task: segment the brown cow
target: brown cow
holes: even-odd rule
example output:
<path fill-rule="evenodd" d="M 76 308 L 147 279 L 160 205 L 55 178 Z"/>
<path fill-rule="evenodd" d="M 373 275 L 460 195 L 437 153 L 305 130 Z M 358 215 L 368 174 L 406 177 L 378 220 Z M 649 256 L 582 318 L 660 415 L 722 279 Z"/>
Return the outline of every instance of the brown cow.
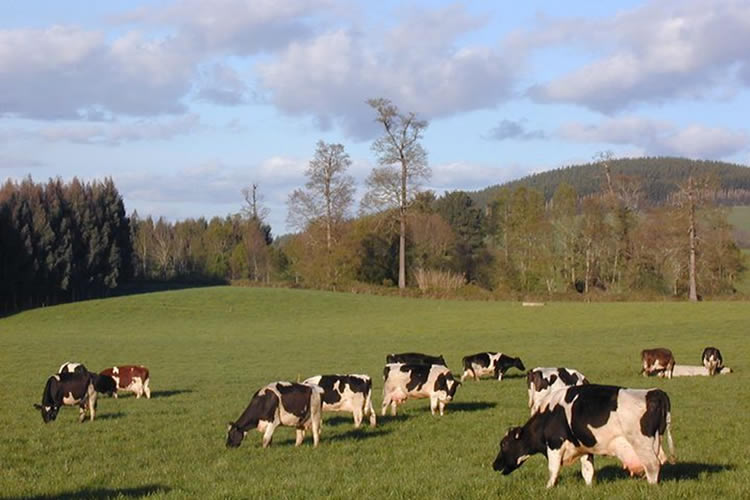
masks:
<path fill-rule="evenodd" d="M 149 386 L 149 370 L 145 367 L 141 365 L 120 365 L 100 371 L 100 375 L 108 375 L 114 379 L 118 390 L 134 392 L 138 399 L 144 394 L 150 399 L 151 392 Z M 115 391 L 113 396 L 117 397 L 117 391 Z"/>
<path fill-rule="evenodd" d="M 671 379 L 674 370 L 675 360 L 671 350 L 664 348 L 655 348 L 651 349 L 646 349 L 642 350 L 641 355 L 643 367 L 641 372 L 645 377 L 655 373 L 660 376 L 665 376 Z"/>

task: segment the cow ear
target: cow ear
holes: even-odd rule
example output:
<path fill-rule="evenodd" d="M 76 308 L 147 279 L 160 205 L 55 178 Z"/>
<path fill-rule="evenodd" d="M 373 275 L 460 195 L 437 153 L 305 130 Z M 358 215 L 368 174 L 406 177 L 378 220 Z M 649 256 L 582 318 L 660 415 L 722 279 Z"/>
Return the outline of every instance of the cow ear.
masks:
<path fill-rule="evenodd" d="M 41 410 L 42 408 L 43 407 L 39 404 L 35 404 L 37 403 L 33 404 L 33 407 L 38 410 Z"/>

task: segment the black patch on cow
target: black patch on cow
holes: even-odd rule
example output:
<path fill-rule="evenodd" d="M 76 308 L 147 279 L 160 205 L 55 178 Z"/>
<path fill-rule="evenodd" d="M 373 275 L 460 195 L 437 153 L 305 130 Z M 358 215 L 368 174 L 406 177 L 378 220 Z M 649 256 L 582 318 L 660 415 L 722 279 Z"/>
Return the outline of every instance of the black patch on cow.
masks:
<path fill-rule="evenodd" d="M 520 358 L 511 357 L 504 354 L 500 354 L 500 357 L 496 360 L 495 365 L 495 373 L 496 377 L 500 372 L 504 375 L 509 368 L 514 367 L 522 371 L 525 371 L 525 367 Z"/>
<path fill-rule="evenodd" d="M 577 384 L 578 379 L 576 375 L 567 371 L 567 369 L 560 367 L 562 368 L 558 368 L 558 372 L 559 376 L 563 383 L 569 386 L 573 386 Z"/>
<path fill-rule="evenodd" d="M 274 392 L 267 390 L 262 394 L 258 394 L 262 391 L 258 390 L 253 396 L 248 406 L 241 415 L 234 425 L 241 431 L 246 431 L 257 426 L 259 421 L 262 420 L 270 422 L 274 420 L 275 414 L 279 404 L 279 398 Z"/>
<path fill-rule="evenodd" d="M 88 388 L 92 381 L 93 374 L 86 372 L 65 372 L 53 377 L 49 377 L 45 385 L 41 405 L 34 405 L 41 410 L 43 421 L 46 423 L 55 420 L 60 407 L 63 406 L 63 398 L 69 394 L 75 399 L 79 401 L 78 406 L 84 409 L 88 401 Z M 45 410 L 44 407 L 49 407 L 51 410 Z"/>
<path fill-rule="evenodd" d="M 571 415 L 571 428 L 574 436 L 586 446 L 590 447 L 596 445 L 596 440 L 589 427 L 600 428 L 609 421 L 610 413 L 617 410 L 617 399 L 620 387 L 589 384 L 589 385 L 574 386 L 567 389 L 565 401 L 572 404 Z"/>
<path fill-rule="evenodd" d="M 287 412 L 291 413 L 300 419 L 304 419 L 309 414 L 310 404 L 310 398 L 312 390 L 310 386 L 295 383 L 290 385 L 278 384 L 275 386 L 281 395 L 281 402 L 283 407 Z"/>
<path fill-rule="evenodd" d="M 543 422 L 543 428 L 535 430 L 538 434 L 540 431 L 543 435 L 543 440 L 546 446 L 551 449 L 560 449 L 565 441 L 570 441 L 578 446 L 578 441 L 568 423 L 564 407 L 556 404 L 553 408 L 545 410 L 540 421 Z M 540 438 L 534 437 L 535 441 Z"/>
<path fill-rule="evenodd" d="M 420 353 L 408 352 L 410 353 L 404 353 L 390 354 L 386 356 L 386 363 L 393 363 L 418 364 L 425 364 L 429 365 L 434 364 L 447 366 L 444 357 L 441 355 L 437 356 L 433 356 Z"/>
<path fill-rule="evenodd" d="M 663 391 L 658 389 L 647 392 L 646 397 L 646 410 L 640 421 L 641 432 L 646 436 L 651 437 L 655 437 L 657 430 L 661 435 L 665 434 L 667 415 L 670 412 L 671 406 L 668 395 Z"/>
<path fill-rule="evenodd" d="M 343 391 L 344 387 L 344 383 L 339 376 L 333 375 L 323 375 L 317 385 L 319 385 L 323 390 L 323 402 L 330 405 L 338 403 L 341 399 L 341 395 L 339 391 Z M 338 390 L 335 389 L 336 382 L 339 382 L 339 386 Z"/>
<path fill-rule="evenodd" d="M 574 441 L 563 407 L 557 404 L 553 409 L 548 409 L 531 417 L 524 426 L 511 428 L 501 441 L 500 450 L 493 464 L 493 469 L 507 475 L 522 465 L 518 463 L 519 458 L 526 455 L 533 455 L 539 453 L 546 455 L 548 449 L 559 449 L 566 440 Z"/>
<path fill-rule="evenodd" d="M 410 373 L 410 378 L 406 386 L 407 390 L 410 391 L 417 389 L 418 390 L 427 382 L 432 366 L 433 365 L 411 364 L 400 366 L 400 371 L 406 373 Z"/>
<path fill-rule="evenodd" d="M 117 389 L 117 385 L 115 381 L 112 377 L 106 375 L 102 375 L 92 374 L 94 381 L 94 387 L 97 393 L 106 394 L 111 396 Z"/>

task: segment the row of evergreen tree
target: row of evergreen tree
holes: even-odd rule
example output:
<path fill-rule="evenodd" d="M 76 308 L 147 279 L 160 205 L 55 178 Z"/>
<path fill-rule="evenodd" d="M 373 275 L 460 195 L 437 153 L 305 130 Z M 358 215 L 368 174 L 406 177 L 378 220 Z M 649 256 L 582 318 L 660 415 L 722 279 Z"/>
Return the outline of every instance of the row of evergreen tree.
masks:
<path fill-rule="evenodd" d="M 36 184 L 29 177 L 19 183 L 8 180 L 0 189 L 0 312 L 14 311 L 20 309 L 103 296 L 131 277 L 132 249 L 129 224 L 122 199 L 111 178 L 101 182 L 83 183 L 76 178 L 66 185 L 59 179 L 51 179 L 45 184 Z"/>

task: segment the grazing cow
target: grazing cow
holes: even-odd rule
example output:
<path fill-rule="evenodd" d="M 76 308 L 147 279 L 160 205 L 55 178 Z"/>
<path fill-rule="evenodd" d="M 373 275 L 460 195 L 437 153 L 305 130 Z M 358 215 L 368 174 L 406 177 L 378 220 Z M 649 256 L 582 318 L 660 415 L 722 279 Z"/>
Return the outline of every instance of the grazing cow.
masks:
<path fill-rule="evenodd" d="M 706 347 L 702 354 L 702 362 L 704 366 L 708 370 L 710 375 L 712 376 L 721 371 L 723 364 L 723 359 L 721 353 L 718 348 L 712 347 Z"/>
<path fill-rule="evenodd" d="M 97 395 L 95 384 L 96 375 L 87 372 L 59 373 L 48 378 L 44 390 L 41 404 L 34 404 L 35 408 L 41 411 L 41 415 L 45 424 L 55 420 L 61 406 L 66 405 L 70 406 L 79 405 L 79 421 L 84 422 L 87 409 L 92 422 L 94 420 Z"/>
<path fill-rule="evenodd" d="M 314 385 L 294 383 L 281 381 L 271 383 L 257 391 L 253 396 L 248 406 L 237 420 L 229 423 L 226 447 L 239 447 L 247 432 L 254 428 L 263 433 L 262 447 L 266 448 L 271 444 L 274 431 L 278 425 L 296 427 L 296 446 L 301 445 L 306 429 L 311 428 L 314 446 L 318 446 L 321 426 L 322 400 L 323 389 Z"/>
<path fill-rule="evenodd" d="M 116 385 L 116 389 L 113 395 L 117 399 L 117 391 L 127 391 L 135 393 L 136 398 L 140 398 L 144 393 L 149 400 L 151 393 L 149 385 L 149 370 L 145 367 L 141 365 L 120 365 L 100 371 L 100 375 L 105 375 L 113 378 Z"/>
<path fill-rule="evenodd" d="M 318 386 L 323 389 L 323 411 L 345 411 L 353 413 L 355 428 L 359 428 L 364 416 L 369 416 L 370 427 L 376 427 L 376 416 L 371 403 L 372 383 L 371 378 L 366 375 L 348 374 L 346 375 L 320 375 L 307 378 L 303 383 Z"/>
<path fill-rule="evenodd" d="M 687 365 L 675 364 L 672 377 L 697 376 L 713 376 L 707 367 L 698 365 Z M 717 368 L 717 371 L 713 374 L 725 375 L 734 372 L 729 366 L 722 366 L 721 368 Z"/>
<path fill-rule="evenodd" d="M 548 394 L 556 390 L 571 386 L 590 384 L 586 377 L 576 370 L 568 368 L 555 368 L 537 367 L 527 373 L 527 383 L 529 399 L 528 404 L 530 410 L 530 414 L 533 415 L 537 412 L 541 403 Z"/>
<path fill-rule="evenodd" d="M 593 455 L 616 456 L 631 475 L 645 473 L 648 483 L 658 483 L 660 466 L 668 460 L 661 446 L 661 437 L 666 435 L 672 458 L 674 451 L 670 428 L 671 417 L 670 400 L 666 393 L 658 389 L 628 389 L 620 387 L 590 384 L 570 387 L 550 393 L 537 412 L 521 427 L 510 428 L 500 443 L 500 450 L 493 464 L 493 469 L 507 475 L 519 467 L 532 455 L 538 453 L 545 454 L 548 461 L 549 477 L 547 488 L 553 487 L 556 483 L 561 466 L 571 464 L 581 457 L 582 475 L 587 485 L 591 485 L 594 476 Z"/>
<path fill-rule="evenodd" d="M 84 365 L 80 363 L 68 362 L 62 364 L 57 372 L 58 374 L 67 373 L 85 373 L 88 371 Z"/>
<path fill-rule="evenodd" d="M 512 367 L 514 367 L 524 372 L 525 368 L 520 358 L 508 356 L 502 353 L 494 352 L 483 352 L 463 357 L 462 359 L 464 371 L 461 377 L 461 383 L 468 377 L 478 381 L 481 376 L 490 375 L 501 381 L 506 371 Z"/>
<path fill-rule="evenodd" d="M 384 373 L 384 396 L 382 406 L 382 415 L 385 415 L 388 406 L 391 405 L 391 414 L 395 416 L 397 411 L 397 406 L 404 403 L 408 399 L 430 398 L 430 410 L 434 416 L 437 409 L 442 417 L 445 405 L 452 400 L 458 387 L 462 383 L 454 379 L 448 368 L 442 365 L 407 364 L 399 363 L 385 364 Z"/>
<path fill-rule="evenodd" d="M 654 348 L 652 349 L 645 349 L 641 351 L 642 364 L 642 368 L 641 372 L 645 377 L 655 373 L 659 376 L 671 378 L 675 362 L 675 360 L 671 350 L 664 348 Z"/>
<path fill-rule="evenodd" d="M 389 364 L 395 363 L 414 364 L 439 365 L 448 366 L 442 355 L 437 356 L 433 356 L 420 353 L 406 353 L 390 354 L 386 356 L 386 363 Z"/>

